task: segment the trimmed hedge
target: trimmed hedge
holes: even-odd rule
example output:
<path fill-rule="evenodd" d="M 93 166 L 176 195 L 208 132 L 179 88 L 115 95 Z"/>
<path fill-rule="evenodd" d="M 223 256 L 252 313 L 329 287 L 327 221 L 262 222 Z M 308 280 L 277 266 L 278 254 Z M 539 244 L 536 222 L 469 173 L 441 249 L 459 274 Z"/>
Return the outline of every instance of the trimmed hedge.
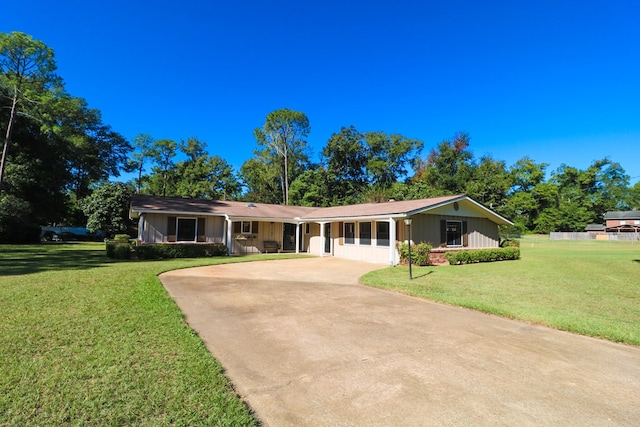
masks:
<path fill-rule="evenodd" d="M 520 249 L 517 247 L 508 247 L 504 248 L 498 248 L 447 252 L 445 256 L 448 262 L 452 265 L 458 265 L 483 262 L 489 262 L 507 260 L 515 260 L 520 258 Z"/>
<path fill-rule="evenodd" d="M 106 251 L 107 257 L 114 259 L 131 259 L 132 247 L 128 242 L 116 241 L 107 241 L 106 244 Z"/>
<path fill-rule="evenodd" d="M 227 247 L 222 243 L 215 243 L 213 244 L 152 244 L 136 246 L 134 249 L 138 259 L 154 259 L 177 258 L 197 258 L 202 257 L 227 256 Z"/>
<path fill-rule="evenodd" d="M 420 243 L 416 244 L 411 244 L 411 258 L 412 264 L 417 265 L 424 266 L 428 265 L 429 261 L 429 254 L 432 250 L 432 246 L 427 243 Z M 397 245 L 400 257 L 400 263 L 404 264 L 408 264 L 408 253 L 409 247 L 406 242 L 402 242 Z"/>

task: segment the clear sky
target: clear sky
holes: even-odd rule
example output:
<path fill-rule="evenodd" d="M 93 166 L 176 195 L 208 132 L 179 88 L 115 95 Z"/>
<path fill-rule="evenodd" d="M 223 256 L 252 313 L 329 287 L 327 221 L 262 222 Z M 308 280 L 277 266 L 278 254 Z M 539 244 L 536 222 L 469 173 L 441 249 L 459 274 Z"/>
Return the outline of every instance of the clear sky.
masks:
<path fill-rule="evenodd" d="M 334 0 L 310 1 L 263 0 L 239 1 L 69 1 L 33 0 L 28 2 L 4 1 L 0 18 L 0 32 L 22 31 L 54 48 L 59 71 L 70 94 L 85 98 L 91 107 L 101 110 L 104 122 L 129 139 L 140 133 L 178 141 L 193 136 L 207 142 L 210 154 L 222 156 L 237 169 L 257 148 L 252 131 L 263 124 L 268 112 L 285 107 L 307 113 L 312 129 L 308 140 L 316 157 L 329 138 L 343 126 L 353 125 L 360 131 L 382 131 L 424 140 L 424 157 L 430 149 L 459 131 L 469 132 L 475 158 L 488 154 L 511 165 L 525 154 L 553 170 L 563 163 L 583 169 L 606 155 L 623 166 L 633 183 L 640 181 L 640 4 L 637 0 L 425 1 Z"/>

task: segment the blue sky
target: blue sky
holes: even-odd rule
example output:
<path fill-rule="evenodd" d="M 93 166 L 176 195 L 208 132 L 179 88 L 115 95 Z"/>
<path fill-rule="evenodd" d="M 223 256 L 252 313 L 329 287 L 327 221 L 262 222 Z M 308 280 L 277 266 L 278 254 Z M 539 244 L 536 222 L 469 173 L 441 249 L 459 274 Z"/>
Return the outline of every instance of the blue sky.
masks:
<path fill-rule="evenodd" d="M 475 158 L 488 154 L 510 165 L 525 155 L 549 165 L 550 172 L 563 163 L 583 169 L 606 155 L 620 163 L 635 183 L 640 181 L 640 25 L 640 2 L 629 0 L 601 1 L 333 1 L 116 1 L 104 2 L 35 0 L 27 2 L 5 2 L 0 19 L 0 32 L 24 31 L 55 49 L 59 72 L 72 95 L 82 97 L 102 112 L 104 121 L 129 139 L 142 132 L 155 138 L 181 140 L 193 136 L 207 142 L 210 154 L 222 156 L 238 169 L 257 147 L 252 133 L 270 111 L 285 107 L 307 113 L 312 129 L 308 140 L 316 156 L 332 134 L 351 124 L 361 131 L 382 131 L 424 140 L 424 157 L 430 149 L 459 131 L 469 132 Z"/>

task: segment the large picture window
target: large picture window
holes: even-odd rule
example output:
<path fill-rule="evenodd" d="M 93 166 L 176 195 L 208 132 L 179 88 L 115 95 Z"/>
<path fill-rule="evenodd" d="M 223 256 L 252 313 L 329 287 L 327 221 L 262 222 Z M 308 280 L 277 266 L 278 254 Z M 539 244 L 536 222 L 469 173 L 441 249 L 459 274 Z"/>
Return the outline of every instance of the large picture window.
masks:
<path fill-rule="evenodd" d="M 376 222 L 376 246 L 390 246 L 390 226 L 389 222 Z"/>
<path fill-rule="evenodd" d="M 360 245 L 371 245 L 371 223 L 369 222 L 360 222 L 359 225 L 359 241 Z"/>
<path fill-rule="evenodd" d="M 187 217 L 176 217 L 172 216 L 168 217 L 167 236 L 167 241 L 172 242 L 197 242 L 195 241 L 203 242 L 206 240 L 205 231 L 205 218 Z"/>
<path fill-rule="evenodd" d="M 344 238 L 345 244 L 354 244 L 355 242 L 355 223 L 351 222 L 345 222 L 344 225 Z"/>

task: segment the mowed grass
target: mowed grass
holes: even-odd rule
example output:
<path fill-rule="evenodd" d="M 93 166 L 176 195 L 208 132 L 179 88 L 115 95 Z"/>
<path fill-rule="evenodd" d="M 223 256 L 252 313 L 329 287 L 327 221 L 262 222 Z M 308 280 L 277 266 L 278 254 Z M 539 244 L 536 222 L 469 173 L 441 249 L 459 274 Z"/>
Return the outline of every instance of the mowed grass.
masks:
<path fill-rule="evenodd" d="M 210 354 L 201 340 L 184 321 L 183 315 L 165 291 L 157 277 L 160 272 L 181 268 L 218 263 L 283 258 L 279 255 L 230 258 L 135 262 L 114 262 L 105 258 L 104 244 L 57 244 L 29 246 L 0 246 L 0 426 L 45 425 L 172 425 L 191 426 L 202 425 L 245 426 L 258 425 L 249 408 L 235 394 L 220 365 Z"/>
<path fill-rule="evenodd" d="M 469 308 L 582 334 L 640 346 L 640 244 L 631 242 L 605 241 L 552 241 L 546 236 L 528 236 L 521 240 L 521 260 L 459 266 L 413 267 L 414 280 L 409 280 L 408 267 L 399 267 L 373 271 L 360 279 L 367 285 L 396 291 L 440 302 Z"/>

